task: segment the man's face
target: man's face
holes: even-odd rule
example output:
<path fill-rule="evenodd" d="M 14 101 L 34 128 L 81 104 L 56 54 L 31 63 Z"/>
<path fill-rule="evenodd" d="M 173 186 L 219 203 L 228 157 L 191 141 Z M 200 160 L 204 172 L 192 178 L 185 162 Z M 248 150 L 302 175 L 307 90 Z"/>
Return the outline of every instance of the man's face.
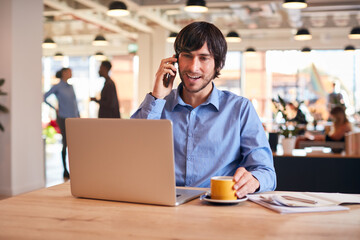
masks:
<path fill-rule="evenodd" d="M 190 93 L 207 92 L 212 89 L 212 85 L 209 84 L 214 77 L 215 71 L 215 62 L 213 57 L 208 50 L 207 43 L 205 43 L 200 49 L 195 51 L 189 52 L 182 52 L 180 53 L 178 62 L 179 66 L 179 71 L 180 77 L 186 91 Z"/>
<path fill-rule="evenodd" d="M 100 77 L 104 77 L 104 75 L 106 71 L 105 67 L 102 65 L 100 65 L 99 71 L 99 75 Z"/>

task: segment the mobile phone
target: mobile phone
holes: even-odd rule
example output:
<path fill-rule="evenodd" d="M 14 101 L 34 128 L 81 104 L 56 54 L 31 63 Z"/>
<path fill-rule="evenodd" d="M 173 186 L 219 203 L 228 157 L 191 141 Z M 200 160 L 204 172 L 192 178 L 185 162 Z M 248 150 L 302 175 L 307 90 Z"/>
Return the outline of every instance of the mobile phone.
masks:
<path fill-rule="evenodd" d="M 167 88 L 169 86 L 171 79 L 173 76 L 170 74 L 168 73 L 164 75 L 163 81 L 163 85 Z M 177 55 L 174 57 L 178 59 L 178 55 Z M 175 65 L 175 62 L 171 63 L 174 65 Z"/>

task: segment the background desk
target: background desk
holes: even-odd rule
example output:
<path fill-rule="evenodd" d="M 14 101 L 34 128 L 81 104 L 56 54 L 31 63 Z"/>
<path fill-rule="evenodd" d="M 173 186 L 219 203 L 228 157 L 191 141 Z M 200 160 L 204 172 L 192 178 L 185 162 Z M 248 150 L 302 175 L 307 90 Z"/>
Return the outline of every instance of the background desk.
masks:
<path fill-rule="evenodd" d="M 325 192 L 360 193 L 360 156 L 347 156 L 340 154 L 330 154 L 313 153 L 306 155 L 304 151 L 304 156 L 282 155 L 274 154 L 274 164 L 277 176 L 277 186 L 276 190 L 281 191 L 302 191 Z"/>
<path fill-rule="evenodd" d="M 235 206 L 215 206 L 202 202 L 198 199 L 177 207 L 168 207 L 74 198 L 71 196 L 69 182 L 49 188 L 36 191 L 0 201 L 0 239 L 100 239 L 215 239 L 219 240 L 228 239 L 347 239 L 360 239 L 360 205 L 352 205 L 350 211 L 282 215 L 248 201 Z"/>

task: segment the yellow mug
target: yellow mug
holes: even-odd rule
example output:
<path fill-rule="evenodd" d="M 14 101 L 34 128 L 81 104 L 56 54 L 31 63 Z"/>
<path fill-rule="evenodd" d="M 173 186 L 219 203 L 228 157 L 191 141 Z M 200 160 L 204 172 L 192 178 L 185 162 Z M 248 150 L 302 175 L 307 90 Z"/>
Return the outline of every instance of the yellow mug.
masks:
<path fill-rule="evenodd" d="M 222 200 L 236 200 L 237 196 L 235 195 L 236 191 L 232 188 L 235 183 L 232 176 L 216 176 L 211 178 L 211 199 Z"/>

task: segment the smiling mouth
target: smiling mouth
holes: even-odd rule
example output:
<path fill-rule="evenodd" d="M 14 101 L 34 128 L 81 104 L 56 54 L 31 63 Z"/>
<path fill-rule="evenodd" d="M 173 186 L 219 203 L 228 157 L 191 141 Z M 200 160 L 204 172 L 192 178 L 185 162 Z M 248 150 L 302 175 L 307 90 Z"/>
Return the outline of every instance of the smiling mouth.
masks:
<path fill-rule="evenodd" d="M 193 80 L 197 80 L 201 78 L 201 75 L 194 75 L 186 74 L 189 79 Z"/>

